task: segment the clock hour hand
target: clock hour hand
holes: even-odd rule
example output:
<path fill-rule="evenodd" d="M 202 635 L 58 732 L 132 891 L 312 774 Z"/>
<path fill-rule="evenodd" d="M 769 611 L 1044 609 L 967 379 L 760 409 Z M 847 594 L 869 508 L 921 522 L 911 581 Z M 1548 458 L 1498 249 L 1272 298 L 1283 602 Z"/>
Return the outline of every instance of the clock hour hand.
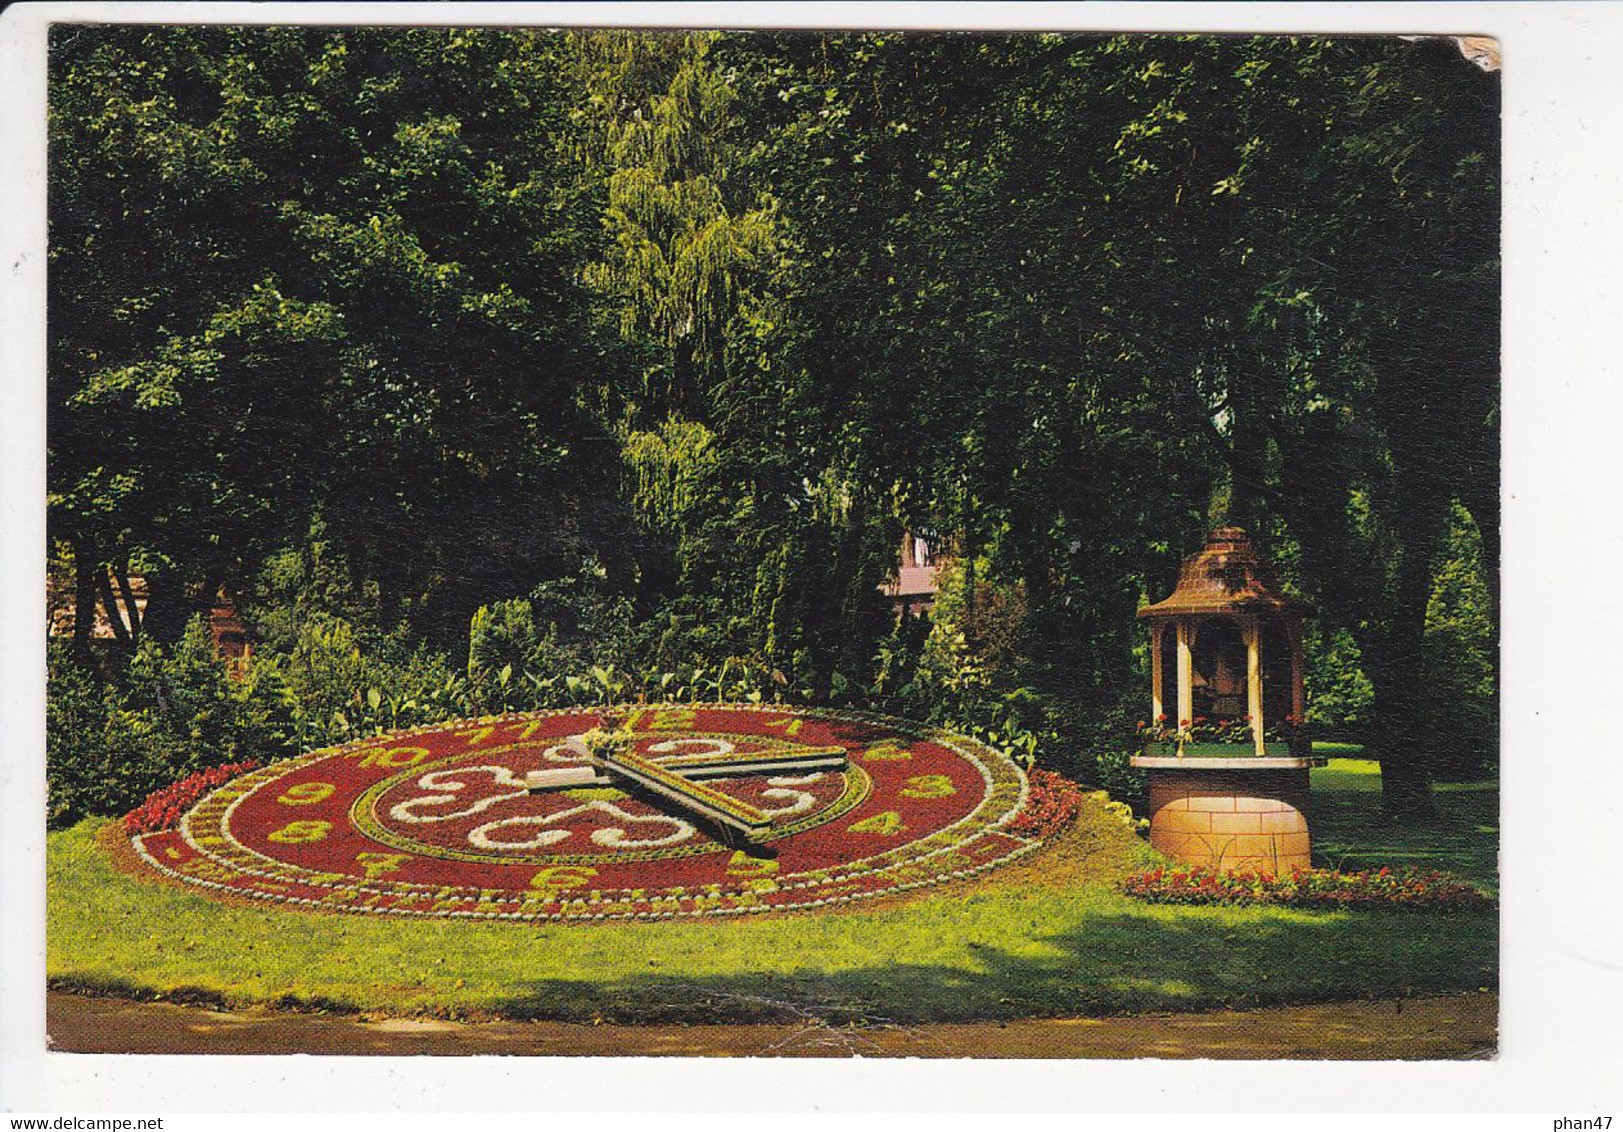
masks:
<path fill-rule="evenodd" d="M 626 751 L 607 751 L 602 754 L 603 765 L 609 772 L 654 793 L 703 818 L 753 838 L 771 829 L 771 818 L 759 809 L 656 763 Z"/>
<path fill-rule="evenodd" d="M 771 829 L 771 817 L 755 807 L 704 785 L 702 779 L 845 768 L 848 759 L 844 747 L 832 747 L 677 755 L 655 762 L 615 745 L 594 753 L 583 741 L 571 740 L 591 761 L 570 766 L 531 771 L 524 778 L 531 793 L 575 787 L 629 783 L 654 794 L 703 819 L 754 839 Z"/>

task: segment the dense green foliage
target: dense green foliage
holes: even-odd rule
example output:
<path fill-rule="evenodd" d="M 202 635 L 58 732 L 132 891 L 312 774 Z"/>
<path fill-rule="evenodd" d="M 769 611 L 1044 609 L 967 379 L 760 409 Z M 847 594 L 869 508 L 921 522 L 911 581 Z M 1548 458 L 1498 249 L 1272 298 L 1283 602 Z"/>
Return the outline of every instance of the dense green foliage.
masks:
<path fill-rule="evenodd" d="M 48 813 L 51 824 L 68 824 L 88 814 L 119 813 L 181 776 L 213 765 L 283 754 L 288 740 L 287 717 L 271 672 L 232 682 L 215 658 L 206 624 L 194 618 L 178 642 L 166 648 L 146 638 L 115 680 L 102 683 L 54 641 L 48 655 L 50 687 L 47 735 Z"/>
<path fill-rule="evenodd" d="M 862 705 L 959 725 L 1066 772 L 1127 792 L 1122 739 L 1144 708 L 1147 661 L 1134 613 L 1220 517 L 1247 523 L 1321 615 L 1310 653 L 1316 720 L 1365 740 L 1382 760 L 1390 810 L 1426 810 L 1434 773 L 1478 773 L 1495 758 L 1497 654 L 1497 84 L 1444 41 L 1045 36 L 552 34 L 511 31 L 73 27 L 55 33 L 51 61 L 50 534 L 80 635 L 53 662 L 52 782 L 64 775 L 58 817 L 114 809 L 159 771 L 474 711 L 632 698 L 777 698 Z M 215 722 L 185 728 L 144 670 L 184 661 L 183 627 L 225 585 L 261 638 L 249 681 L 209 692 Z M 933 623 L 897 622 L 880 590 L 905 530 L 927 535 L 953 555 Z M 85 635 L 99 603 L 120 637 L 117 653 L 94 658 Z M 120 713 L 166 721 L 186 742 L 126 738 Z M 130 575 L 148 580 L 145 617 L 136 617 Z"/>

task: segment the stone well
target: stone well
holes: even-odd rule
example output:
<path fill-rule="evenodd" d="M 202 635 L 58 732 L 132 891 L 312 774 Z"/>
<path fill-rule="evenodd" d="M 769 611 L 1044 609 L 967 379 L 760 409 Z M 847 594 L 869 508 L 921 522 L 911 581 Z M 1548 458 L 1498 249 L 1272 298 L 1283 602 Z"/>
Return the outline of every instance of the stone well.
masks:
<path fill-rule="evenodd" d="M 1244 769 L 1174 770 L 1151 768 L 1149 788 L 1150 838 L 1153 848 L 1174 860 L 1205 865 L 1221 870 L 1252 870 L 1279 874 L 1311 864 L 1308 769 L 1304 767 L 1273 769 Z"/>

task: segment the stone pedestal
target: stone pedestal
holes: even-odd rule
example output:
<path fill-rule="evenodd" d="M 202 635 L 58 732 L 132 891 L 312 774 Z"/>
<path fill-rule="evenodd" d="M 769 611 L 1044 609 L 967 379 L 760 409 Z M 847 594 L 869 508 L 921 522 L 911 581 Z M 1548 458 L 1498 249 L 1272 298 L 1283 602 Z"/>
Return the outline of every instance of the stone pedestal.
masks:
<path fill-rule="evenodd" d="M 1311 845 L 1308 821 L 1310 759 L 1182 759 L 1141 757 L 1132 761 L 1149 769 L 1150 842 L 1153 848 L 1172 859 L 1225 871 L 1242 870 L 1286 874 L 1294 867 L 1311 867 Z"/>

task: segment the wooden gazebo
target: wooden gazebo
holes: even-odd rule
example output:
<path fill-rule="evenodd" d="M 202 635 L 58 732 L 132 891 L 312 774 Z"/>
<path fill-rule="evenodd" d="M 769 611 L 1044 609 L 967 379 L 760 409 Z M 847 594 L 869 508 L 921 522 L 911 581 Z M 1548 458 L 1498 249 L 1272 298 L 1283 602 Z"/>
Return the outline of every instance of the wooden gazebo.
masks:
<path fill-rule="evenodd" d="M 1255 755 L 1269 754 L 1267 735 L 1303 718 L 1305 710 L 1301 621 L 1312 610 L 1306 601 L 1281 593 L 1243 528 L 1225 525 L 1212 531 L 1204 548 L 1184 561 L 1176 587 L 1169 597 L 1138 612 L 1150 624 L 1152 720 L 1173 719 L 1186 747 L 1199 724 L 1216 725 L 1248 719 Z"/>
<path fill-rule="evenodd" d="M 1171 858 L 1224 870 L 1250 869 L 1277 874 L 1311 864 L 1309 768 L 1317 764 L 1300 726 L 1305 713 L 1302 625 L 1309 604 L 1282 592 L 1244 529 L 1227 525 L 1213 530 L 1203 548 L 1185 560 L 1172 595 L 1139 611 L 1151 631 L 1151 723 L 1144 747 L 1132 764 L 1148 771 L 1151 846 Z"/>

